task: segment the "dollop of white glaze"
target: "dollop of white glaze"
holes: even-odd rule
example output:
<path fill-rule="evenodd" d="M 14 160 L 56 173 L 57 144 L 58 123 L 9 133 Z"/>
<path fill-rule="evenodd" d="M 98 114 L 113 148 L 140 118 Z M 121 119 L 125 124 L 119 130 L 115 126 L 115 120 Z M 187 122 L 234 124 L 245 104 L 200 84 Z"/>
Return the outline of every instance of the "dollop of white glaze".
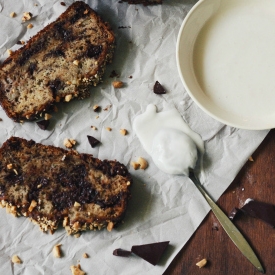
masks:
<path fill-rule="evenodd" d="M 189 168 L 195 168 L 196 163 L 198 158 L 198 153 L 197 148 L 193 140 L 187 135 L 183 132 L 179 130 L 171 128 L 162 128 L 156 135 L 153 140 L 151 155 L 152 158 L 157 167 L 164 172 L 170 174 L 183 174 L 189 176 Z"/>
<path fill-rule="evenodd" d="M 150 104 L 144 113 L 135 118 L 133 124 L 133 128 L 142 145 L 146 151 L 152 158 L 157 167 L 164 172 L 171 174 L 182 174 L 189 175 L 189 168 L 194 168 L 196 164 L 198 156 L 197 153 L 197 149 L 202 155 L 204 152 L 204 144 L 201 137 L 191 129 L 183 119 L 178 111 L 174 108 L 170 110 L 157 113 L 156 105 Z"/>

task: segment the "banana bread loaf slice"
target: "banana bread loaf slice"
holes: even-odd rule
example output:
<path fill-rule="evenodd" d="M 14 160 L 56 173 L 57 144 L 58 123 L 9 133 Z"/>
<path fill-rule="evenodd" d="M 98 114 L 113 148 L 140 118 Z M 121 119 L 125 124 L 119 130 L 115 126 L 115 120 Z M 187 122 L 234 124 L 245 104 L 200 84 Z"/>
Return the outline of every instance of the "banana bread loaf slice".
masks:
<path fill-rule="evenodd" d="M 111 62 L 114 50 L 115 37 L 108 24 L 103 21 L 96 12 L 91 9 L 88 5 L 81 1 L 77 1 L 70 6 L 57 20 L 50 24 L 29 40 L 27 44 L 15 52 L 8 58 L 3 63 L 0 67 L 0 102 L 7 115 L 15 121 L 25 120 L 27 119 L 32 120 L 41 116 L 43 112 L 49 111 L 54 103 L 60 101 L 69 101 L 73 98 L 77 98 L 81 99 L 89 96 L 89 86 L 96 86 L 102 79 L 106 63 Z"/>
<path fill-rule="evenodd" d="M 70 235 L 85 230 L 94 230 L 106 227 L 109 231 L 123 218 L 130 195 L 129 189 L 132 181 L 127 169 L 124 165 L 116 161 L 100 160 L 86 154 L 80 154 L 73 150 L 69 151 L 57 147 L 44 145 L 16 137 L 11 137 L 0 147 L 0 206 L 6 207 L 7 212 L 17 216 L 24 216 L 29 218 L 35 223 L 39 225 L 42 231 L 54 232 L 61 223 Z"/>

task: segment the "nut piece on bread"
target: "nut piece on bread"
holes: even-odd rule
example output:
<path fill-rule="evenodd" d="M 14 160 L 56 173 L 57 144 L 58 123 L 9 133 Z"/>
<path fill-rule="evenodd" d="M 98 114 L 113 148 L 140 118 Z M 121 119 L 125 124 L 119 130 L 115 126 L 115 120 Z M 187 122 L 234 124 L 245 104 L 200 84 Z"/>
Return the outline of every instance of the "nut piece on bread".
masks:
<path fill-rule="evenodd" d="M 111 62 L 114 50 L 115 38 L 114 34 L 107 23 L 102 20 L 97 13 L 82 1 L 76 1 L 55 21 L 50 24 L 29 40 L 28 43 L 15 52 L 0 65 L 0 103 L 8 116 L 15 121 L 26 120 L 33 120 L 40 117 L 40 114 L 52 110 L 56 100 L 61 101 L 67 101 L 74 98 L 82 99 L 89 96 L 89 86 L 95 86 L 102 81 L 102 77 L 107 63 Z M 78 62 L 78 66 L 74 65 L 76 59 Z"/>
<path fill-rule="evenodd" d="M 70 235 L 87 230 L 96 230 L 106 227 L 109 231 L 121 221 L 126 210 L 128 200 L 130 196 L 130 187 L 131 177 L 126 167 L 119 162 L 106 160 L 102 161 L 87 154 L 80 154 L 73 150 L 69 151 L 57 147 L 44 145 L 16 137 L 10 137 L 0 149 L 0 205 L 7 208 L 7 212 L 16 216 L 24 216 L 30 218 L 34 223 L 39 225 L 41 230 L 53 232 L 57 229 L 58 225 L 62 225 Z M 17 173 L 7 167 L 11 162 Z M 62 161 L 64 154 L 66 158 Z"/>

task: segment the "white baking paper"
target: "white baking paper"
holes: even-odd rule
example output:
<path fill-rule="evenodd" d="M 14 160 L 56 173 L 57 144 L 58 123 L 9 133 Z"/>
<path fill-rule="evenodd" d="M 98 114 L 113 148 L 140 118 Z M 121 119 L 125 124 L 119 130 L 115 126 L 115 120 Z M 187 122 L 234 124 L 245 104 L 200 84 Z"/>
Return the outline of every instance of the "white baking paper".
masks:
<path fill-rule="evenodd" d="M 186 92 L 180 80 L 177 70 L 175 52 L 177 35 L 181 24 L 188 11 L 197 1 L 165 0 L 163 5 L 154 6 L 130 5 L 114 0 L 95 0 L 86 2 L 110 23 L 116 34 L 117 44 L 114 62 L 107 67 L 103 84 L 91 90 L 91 97 L 81 101 L 74 101 L 58 106 L 59 111 L 52 117 L 50 128 L 44 132 L 34 123 L 15 124 L 0 107 L 0 145 L 11 136 L 17 136 L 45 144 L 63 147 L 63 139 L 72 138 L 77 140 L 77 150 L 82 153 L 90 153 L 101 159 L 115 159 L 125 164 L 133 176 L 132 196 L 123 224 L 110 232 L 106 230 L 83 233 L 78 239 L 67 235 L 63 229 L 58 230 L 52 235 L 43 233 L 25 217 L 15 218 L 5 213 L 4 209 L 0 209 L 0 274 L 49 275 L 70 274 L 70 266 L 80 263 L 82 268 L 88 274 L 129 275 L 136 274 L 161 275 L 176 255 L 192 235 L 210 209 L 202 197 L 187 177 L 167 175 L 157 169 L 140 144 L 132 129 L 132 123 L 135 116 L 145 111 L 149 103 L 155 104 L 159 111 L 175 107 L 193 130 L 200 134 L 205 142 L 206 151 L 203 161 L 201 180 L 214 199 L 218 199 L 233 180 L 240 169 L 266 135 L 268 131 L 245 131 L 226 126 L 210 118 L 195 105 Z M 0 0 L 0 47 L 1 61 L 7 57 L 6 49 L 18 49 L 17 40 L 27 40 L 37 32 L 60 15 L 73 0 L 65 0 L 66 7 L 62 6 L 59 1 L 39 0 Z M 158 266 L 154 266 L 136 256 L 125 258 L 112 256 L 113 250 L 119 248 L 130 250 L 131 246 L 162 241 L 171 241 L 168 249 Z M 131 161 L 135 160 L 140 156 L 148 160 L 150 166 L 145 170 L 134 170 L 130 165 Z M 114 89 L 111 83 L 114 79 L 109 77 L 112 69 L 121 75 L 118 79 L 125 83 L 124 88 Z M 151 92 L 156 79 L 168 90 L 166 95 L 157 95 Z M 92 135 L 102 141 L 102 146 L 92 149 L 87 140 L 87 135 Z M 110 110 L 100 112 L 98 119 L 92 108 L 96 104 L 105 107 L 111 104 Z M 61 244 L 62 258 L 54 258 L 51 251 L 55 244 Z M 21 18 L 24 11 L 32 12 L 34 18 L 29 22 L 21 24 Z M 11 264 L 11 257 L 16 253 L 22 260 L 23 264 Z M 122 136 L 119 131 L 122 127 L 128 130 L 128 135 Z M 89 259 L 82 258 L 82 253 L 88 253 Z M 30 23 L 34 24 L 32 30 L 25 27 Z M 16 17 L 10 18 L 10 12 L 16 12 Z M 92 125 L 98 127 L 97 132 L 91 129 Z M 111 127 L 113 131 L 107 131 L 105 127 Z"/>

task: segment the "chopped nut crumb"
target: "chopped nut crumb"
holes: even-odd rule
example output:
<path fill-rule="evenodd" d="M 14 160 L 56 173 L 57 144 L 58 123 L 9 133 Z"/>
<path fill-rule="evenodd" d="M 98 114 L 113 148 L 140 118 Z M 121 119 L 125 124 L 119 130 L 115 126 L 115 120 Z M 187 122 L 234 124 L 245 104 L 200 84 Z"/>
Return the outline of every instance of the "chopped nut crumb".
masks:
<path fill-rule="evenodd" d="M 147 168 L 148 167 L 148 163 L 144 158 L 140 157 L 139 157 L 137 161 L 137 162 L 140 166 L 140 169 L 144 169 L 143 170 Z"/>
<path fill-rule="evenodd" d="M 207 263 L 207 260 L 206 259 L 202 259 L 202 260 L 196 263 L 196 265 L 200 268 L 204 267 Z"/>
<path fill-rule="evenodd" d="M 56 245 L 54 246 L 52 251 L 54 256 L 54 257 L 59 258 L 61 258 L 61 249 L 60 248 L 61 244 Z"/>
<path fill-rule="evenodd" d="M 76 266 L 71 266 L 70 269 L 71 269 L 72 275 L 85 275 L 86 274 L 83 270 L 82 272 L 81 268 L 79 264 Z"/>
<path fill-rule="evenodd" d="M 108 127 L 106 127 L 107 132 L 108 131 L 112 131 L 112 128 Z"/>
<path fill-rule="evenodd" d="M 80 207 L 82 205 L 76 201 L 75 200 L 74 207 Z"/>
<path fill-rule="evenodd" d="M 113 222 L 109 222 L 107 226 L 107 229 L 109 232 L 112 231 L 113 227 L 114 227 L 114 223 Z"/>
<path fill-rule="evenodd" d="M 75 239 L 76 238 L 79 238 L 80 237 L 80 233 L 78 233 L 74 234 Z"/>
<path fill-rule="evenodd" d="M 31 211 L 37 206 L 37 202 L 34 200 L 32 200 L 30 205 L 28 209 L 29 212 L 33 212 Z"/>
<path fill-rule="evenodd" d="M 13 263 L 20 264 L 22 263 L 22 261 L 17 255 L 13 255 L 11 260 L 12 260 Z"/>
<path fill-rule="evenodd" d="M 74 60 L 73 63 L 74 65 L 78 66 L 79 65 L 79 61 L 78 60 Z"/>
<path fill-rule="evenodd" d="M 85 252 L 82 256 L 84 257 L 82 258 L 89 258 L 88 254 L 86 253 Z"/>
<path fill-rule="evenodd" d="M 16 16 L 16 13 L 15 12 L 11 12 L 10 15 L 11 19 L 12 18 Z"/>
<path fill-rule="evenodd" d="M 66 138 L 64 141 L 64 146 L 67 148 L 71 148 L 76 144 L 76 140 L 72 139 L 70 139 Z"/>
<path fill-rule="evenodd" d="M 13 53 L 13 51 L 11 49 L 8 49 L 7 51 L 10 57 Z"/>
<path fill-rule="evenodd" d="M 13 169 L 13 164 L 11 163 L 7 165 L 7 169 Z"/>
<path fill-rule="evenodd" d="M 98 119 L 100 117 L 98 115 L 94 118 Z"/>
<path fill-rule="evenodd" d="M 90 127 L 94 130 L 97 130 L 97 127 L 93 126 Z"/>
<path fill-rule="evenodd" d="M 18 173 L 16 169 L 13 169 L 14 172 L 17 176 L 18 174 Z"/>
<path fill-rule="evenodd" d="M 63 155 L 62 159 L 60 160 L 64 161 L 66 157 L 66 155 Z"/>
<path fill-rule="evenodd" d="M 53 116 L 47 113 L 45 113 L 44 118 L 46 120 L 48 120 Z"/>
<path fill-rule="evenodd" d="M 25 22 L 31 19 L 32 18 L 32 14 L 29 12 L 24 12 L 23 14 L 22 21 Z"/>
<path fill-rule="evenodd" d="M 254 161 L 254 160 L 252 156 L 251 156 L 247 159 L 252 162 Z"/>
<path fill-rule="evenodd" d="M 139 169 L 140 165 L 139 163 L 135 162 L 131 162 L 131 165 L 134 169 L 135 170 Z"/>
<path fill-rule="evenodd" d="M 69 94 L 65 96 L 65 101 L 68 102 L 72 99 L 72 94 Z"/>
<path fill-rule="evenodd" d="M 32 25 L 31 23 L 27 25 L 28 30 L 29 29 L 33 28 L 33 23 Z"/>
<path fill-rule="evenodd" d="M 111 104 L 107 106 L 102 110 L 107 111 L 113 106 Z"/>
<path fill-rule="evenodd" d="M 127 181 L 126 185 L 129 186 L 131 185 L 131 182 L 129 181 Z"/>
<path fill-rule="evenodd" d="M 125 129 L 120 129 L 120 133 L 124 136 L 127 135 L 127 130 Z"/>
<path fill-rule="evenodd" d="M 123 87 L 123 82 L 119 81 L 113 81 L 112 84 L 114 88 L 119 88 Z"/>

